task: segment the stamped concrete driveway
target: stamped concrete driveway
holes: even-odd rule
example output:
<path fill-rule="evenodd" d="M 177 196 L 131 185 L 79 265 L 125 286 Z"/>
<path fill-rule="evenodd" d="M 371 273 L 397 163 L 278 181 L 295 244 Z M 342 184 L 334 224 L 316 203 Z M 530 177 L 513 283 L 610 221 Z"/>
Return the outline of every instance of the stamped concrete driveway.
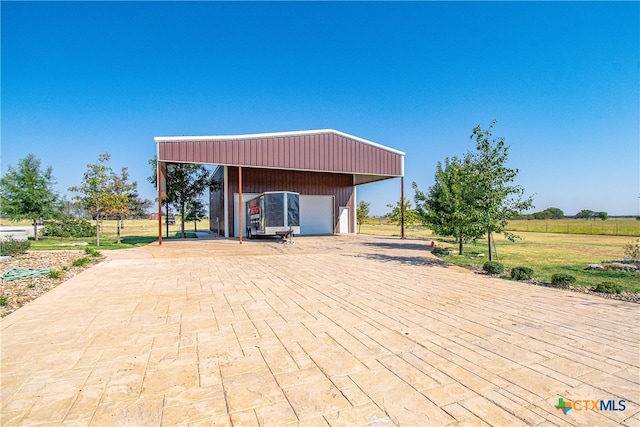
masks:
<path fill-rule="evenodd" d="M 471 425 L 640 425 L 640 353 L 639 305 L 486 277 L 443 266 L 429 254 L 426 242 L 358 236 L 300 237 L 293 246 L 274 241 L 172 241 L 133 250 L 108 252 L 108 260 L 84 272 L 2 320 L 1 425 L 116 425 L 139 426 L 179 425 L 426 426 Z M 575 405 L 566 414 L 556 408 L 560 398 Z M 600 399 L 608 410 L 593 410 Z"/>

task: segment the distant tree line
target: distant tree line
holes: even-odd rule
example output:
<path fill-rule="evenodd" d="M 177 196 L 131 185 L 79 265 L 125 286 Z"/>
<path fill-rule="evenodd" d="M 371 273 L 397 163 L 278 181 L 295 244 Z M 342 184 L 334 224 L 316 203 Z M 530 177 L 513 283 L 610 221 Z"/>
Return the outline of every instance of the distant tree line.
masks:
<path fill-rule="evenodd" d="M 539 220 L 571 218 L 580 219 L 596 219 L 607 220 L 609 216 L 607 212 L 601 211 L 600 212 L 587 209 L 583 209 L 572 217 L 570 216 L 565 216 L 564 212 L 560 209 L 555 207 L 551 207 L 542 211 L 529 214 L 523 214 L 515 215 L 513 219 L 535 219 Z"/>

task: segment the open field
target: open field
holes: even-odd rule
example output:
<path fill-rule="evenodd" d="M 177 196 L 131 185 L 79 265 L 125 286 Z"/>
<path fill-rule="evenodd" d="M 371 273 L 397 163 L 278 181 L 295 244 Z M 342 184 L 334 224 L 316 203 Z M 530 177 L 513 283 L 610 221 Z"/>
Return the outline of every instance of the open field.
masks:
<path fill-rule="evenodd" d="M 622 219 L 613 218 L 605 221 L 599 220 L 584 220 L 570 219 L 548 220 L 513 220 L 509 222 L 508 230 L 520 232 L 525 231 L 533 232 L 575 234 L 602 235 L 627 236 L 640 236 L 640 221 L 633 219 L 626 218 Z"/>
<path fill-rule="evenodd" d="M 632 292 L 640 293 L 640 276 L 636 273 L 612 271 L 585 271 L 584 268 L 591 263 L 599 263 L 605 259 L 621 259 L 624 254 L 623 245 L 633 240 L 633 237 L 615 236 L 518 232 L 522 239 L 514 243 L 510 242 L 500 235 L 495 236 L 499 261 L 504 264 L 507 270 L 517 266 L 525 266 L 534 269 L 534 279 L 548 283 L 554 273 L 566 273 L 575 276 L 580 286 L 595 286 L 605 281 L 617 284 Z M 454 264 L 465 267 L 478 268 L 488 260 L 486 240 L 479 240 L 478 242 L 465 245 L 466 255 L 461 256 L 455 255 L 444 256 L 443 259 Z M 452 238 L 433 235 L 432 231 L 421 227 L 409 227 L 404 235 L 408 238 L 431 239 L 437 241 L 439 247 L 456 249 L 457 246 Z M 396 236 L 400 235 L 399 227 L 389 224 L 362 224 L 361 232 L 365 234 Z"/>

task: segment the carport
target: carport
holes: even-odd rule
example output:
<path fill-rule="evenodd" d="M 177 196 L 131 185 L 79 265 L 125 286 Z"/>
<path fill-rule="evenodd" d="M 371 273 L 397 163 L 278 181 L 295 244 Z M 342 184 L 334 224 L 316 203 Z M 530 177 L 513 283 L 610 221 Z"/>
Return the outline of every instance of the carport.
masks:
<path fill-rule="evenodd" d="M 223 184 L 221 189 L 210 193 L 210 229 L 223 231 L 225 237 L 238 237 L 242 243 L 244 203 L 261 193 L 269 191 L 291 191 L 300 193 L 301 234 L 319 234 L 354 233 L 356 229 L 357 185 L 400 177 L 402 206 L 404 206 L 404 152 L 361 138 L 331 129 L 268 133 L 241 135 L 196 136 L 176 136 L 154 137 L 157 147 L 159 235 L 157 240 L 162 241 L 161 197 L 165 187 L 167 163 L 189 163 L 218 165 L 213 177 Z M 404 237 L 404 220 L 401 231 Z"/>

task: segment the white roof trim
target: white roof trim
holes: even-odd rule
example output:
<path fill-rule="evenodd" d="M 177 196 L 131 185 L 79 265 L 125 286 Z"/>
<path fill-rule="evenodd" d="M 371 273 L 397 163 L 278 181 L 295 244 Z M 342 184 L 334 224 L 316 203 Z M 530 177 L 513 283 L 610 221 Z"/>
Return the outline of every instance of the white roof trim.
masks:
<path fill-rule="evenodd" d="M 342 132 L 332 129 L 324 129 L 322 130 L 309 130 L 252 134 L 234 135 L 197 136 L 166 136 L 154 137 L 155 142 L 178 142 L 205 141 L 209 140 L 216 141 L 247 139 L 256 139 L 276 137 L 296 136 L 305 135 L 313 135 L 327 133 L 331 133 L 382 149 L 402 156 L 406 156 L 404 152 L 361 138 Z"/>

